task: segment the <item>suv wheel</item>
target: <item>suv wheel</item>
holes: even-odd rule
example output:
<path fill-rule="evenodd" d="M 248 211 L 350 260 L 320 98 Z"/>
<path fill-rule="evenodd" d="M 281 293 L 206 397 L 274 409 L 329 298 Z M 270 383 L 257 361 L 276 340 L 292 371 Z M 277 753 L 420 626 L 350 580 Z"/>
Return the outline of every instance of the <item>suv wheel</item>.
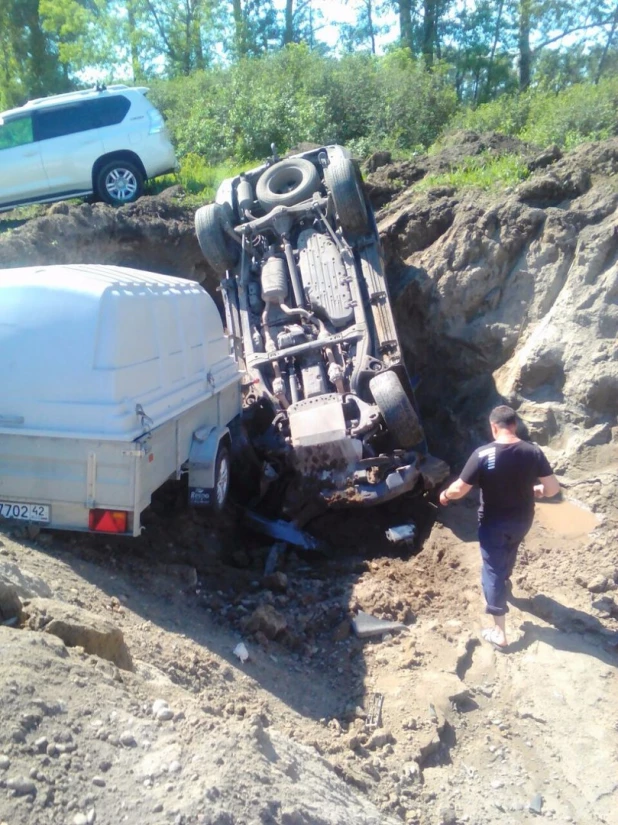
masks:
<path fill-rule="evenodd" d="M 309 160 L 302 158 L 287 158 L 275 164 L 264 172 L 257 182 L 256 195 L 260 204 L 267 212 L 277 206 L 292 206 L 310 198 L 321 186 L 320 178 L 316 168 Z"/>
<path fill-rule="evenodd" d="M 369 387 L 386 425 L 398 448 L 408 449 L 413 447 L 423 440 L 423 434 L 418 417 L 396 373 L 391 371 L 385 371 L 377 374 L 369 381 Z"/>
<path fill-rule="evenodd" d="M 97 195 L 105 202 L 112 205 L 120 205 L 133 202 L 144 193 L 144 177 L 140 170 L 132 163 L 124 160 L 117 160 L 104 165 L 97 174 L 96 187 Z"/>
<path fill-rule="evenodd" d="M 369 219 L 358 172 L 352 160 L 348 158 L 339 158 L 328 165 L 325 170 L 325 181 L 330 189 L 334 204 L 341 226 L 345 233 L 360 234 L 367 232 L 369 228 Z"/>
<path fill-rule="evenodd" d="M 230 223 L 224 206 L 217 203 L 200 206 L 195 215 L 195 225 L 198 242 L 204 257 L 210 266 L 219 277 L 224 277 L 227 270 L 232 268 L 239 259 L 240 251 L 240 245 L 232 240 L 225 229 L 225 225 Z"/>

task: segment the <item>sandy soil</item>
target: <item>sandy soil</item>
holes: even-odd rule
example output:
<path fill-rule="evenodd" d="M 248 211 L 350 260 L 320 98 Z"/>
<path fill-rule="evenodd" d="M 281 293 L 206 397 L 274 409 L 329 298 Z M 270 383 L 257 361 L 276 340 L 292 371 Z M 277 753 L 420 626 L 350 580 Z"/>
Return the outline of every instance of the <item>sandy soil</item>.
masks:
<path fill-rule="evenodd" d="M 133 661 L 134 673 L 29 627 L 1 627 L 3 700 L 0 706 L 0 822 L 12 825 L 47 823 L 248 823 L 418 823 L 422 825 L 525 823 L 537 816 L 582 825 L 618 823 L 618 611 L 614 600 L 618 576 L 617 528 L 612 515 L 587 511 L 573 503 L 543 504 L 519 558 L 509 618 L 510 651 L 500 654 L 478 638 L 483 622 L 473 500 L 440 510 L 419 554 L 401 557 L 380 538 L 384 524 L 401 522 L 416 506 L 408 502 L 372 514 L 333 516 L 317 527 L 335 538 L 338 552 L 330 559 L 287 556 L 278 575 L 265 580 L 261 572 L 267 549 L 239 527 L 222 532 L 180 507 L 174 512 L 167 497 L 143 538 L 121 542 L 99 537 L 42 534 L 29 541 L 18 527 L 3 531 L 0 567 L 14 565 L 49 584 L 54 600 L 87 610 L 120 628 Z M 405 629 L 362 641 L 351 632 L 350 621 L 359 610 L 404 623 Z M 367 718 L 376 694 L 383 696 L 380 725 L 370 729 Z M 232 651 L 243 640 L 251 658 L 242 664 Z M 152 705 L 165 702 L 169 712 L 158 718 Z"/>

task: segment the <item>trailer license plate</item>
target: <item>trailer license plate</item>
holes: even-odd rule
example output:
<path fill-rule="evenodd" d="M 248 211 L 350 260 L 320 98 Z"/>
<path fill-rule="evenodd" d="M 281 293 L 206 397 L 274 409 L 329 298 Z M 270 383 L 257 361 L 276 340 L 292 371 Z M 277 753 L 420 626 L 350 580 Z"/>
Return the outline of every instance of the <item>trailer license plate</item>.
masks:
<path fill-rule="evenodd" d="M 22 520 L 48 523 L 50 519 L 50 507 L 46 505 L 30 503 L 24 503 L 8 502 L 0 500 L 0 518 Z"/>

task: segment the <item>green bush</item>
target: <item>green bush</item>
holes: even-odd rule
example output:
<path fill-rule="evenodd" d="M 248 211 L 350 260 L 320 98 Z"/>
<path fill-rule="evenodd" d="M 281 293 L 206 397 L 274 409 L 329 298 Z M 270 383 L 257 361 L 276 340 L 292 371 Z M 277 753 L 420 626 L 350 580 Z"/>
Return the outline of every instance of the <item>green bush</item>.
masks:
<path fill-rule="evenodd" d="M 505 95 L 478 108 L 457 113 L 449 124 L 449 131 L 463 128 L 478 131 L 498 131 L 541 146 L 555 143 L 569 149 L 584 141 L 603 139 L 618 132 L 618 78 L 612 76 L 596 85 L 589 83 L 576 84 L 558 93 L 541 88 L 530 90 L 523 94 Z"/>
<path fill-rule="evenodd" d="M 429 74 L 408 50 L 399 49 L 381 58 L 360 53 L 337 59 L 322 56 L 303 45 L 292 45 L 263 57 L 244 59 L 231 66 L 214 68 L 181 78 L 152 83 L 150 97 L 165 115 L 180 157 L 190 153 L 198 154 L 214 165 L 266 157 L 273 142 L 281 153 L 302 142 L 351 144 L 363 155 L 376 148 L 387 148 L 406 153 L 420 145 L 426 147 L 433 142 L 456 109 L 456 96 L 448 81 L 446 68 L 439 66 Z"/>

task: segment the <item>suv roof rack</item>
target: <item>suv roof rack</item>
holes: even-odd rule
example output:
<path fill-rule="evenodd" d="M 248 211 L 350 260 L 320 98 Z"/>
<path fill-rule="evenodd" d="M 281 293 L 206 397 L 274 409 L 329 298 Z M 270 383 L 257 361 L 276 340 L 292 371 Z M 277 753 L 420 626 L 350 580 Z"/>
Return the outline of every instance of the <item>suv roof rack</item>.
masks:
<path fill-rule="evenodd" d="M 117 84 L 107 85 L 97 83 L 95 86 L 87 89 L 73 91 L 65 93 L 30 100 L 25 103 L 23 107 L 30 107 L 42 104 L 52 104 L 57 102 L 74 100 L 106 91 L 116 91 L 127 90 L 136 91 L 144 93 L 149 89 L 146 87 L 130 87 L 125 84 Z"/>

